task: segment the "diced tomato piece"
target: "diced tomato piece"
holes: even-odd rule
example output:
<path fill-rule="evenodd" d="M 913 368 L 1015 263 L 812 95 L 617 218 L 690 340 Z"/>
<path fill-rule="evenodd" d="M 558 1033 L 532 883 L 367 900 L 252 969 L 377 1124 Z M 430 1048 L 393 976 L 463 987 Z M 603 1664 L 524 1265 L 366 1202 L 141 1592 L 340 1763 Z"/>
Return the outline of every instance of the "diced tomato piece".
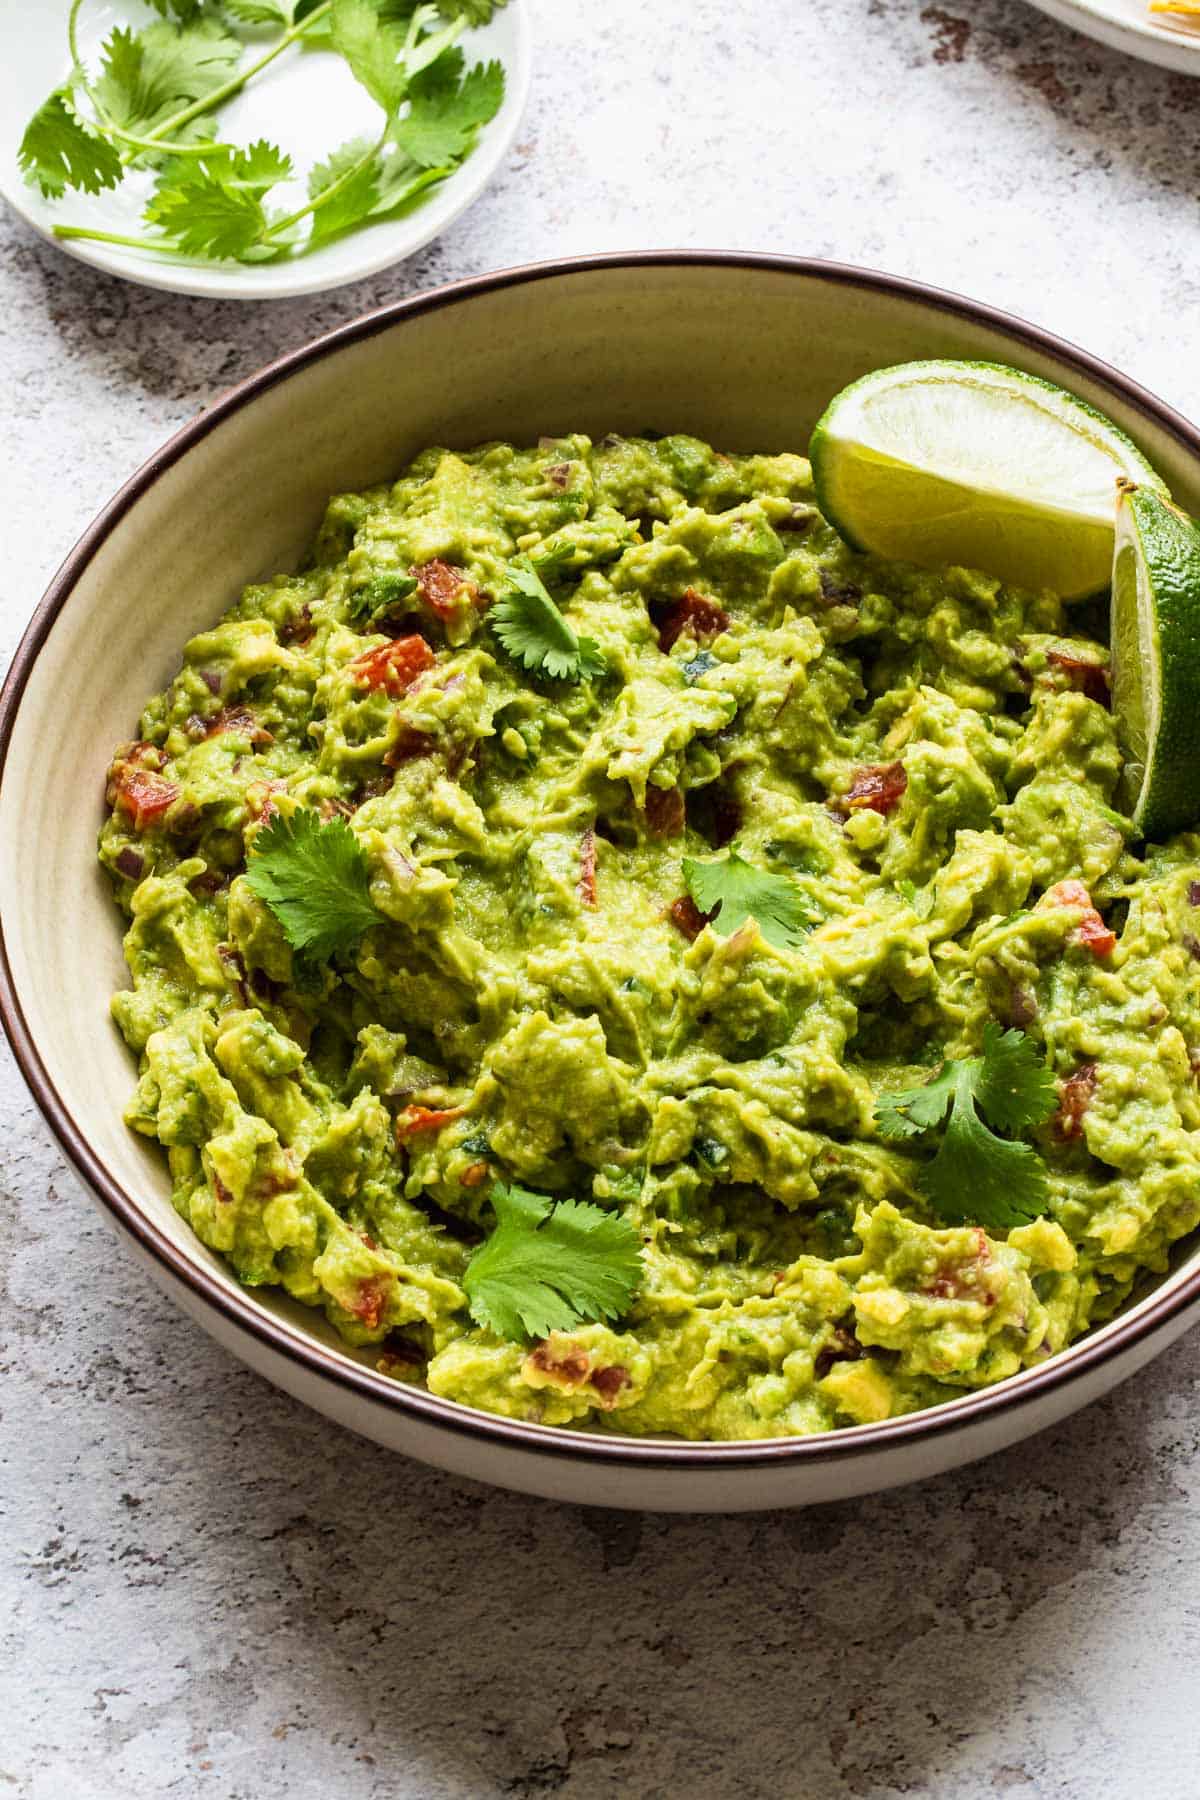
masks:
<path fill-rule="evenodd" d="M 178 785 L 134 759 L 115 763 L 110 780 L 111 802 L 129 818 L 136 832 L 145 831 L 179 799 L 181 790 Z M 135 746 L 137 751 L 148 750 L 157 755 L 152 746 Z"/>
<path fill-rule="evenodd" d="M 246 804 L 252 815 L 267 823 L 277 812 L 274 796 L 286 790 L 287 783 L 283 778 L 252 782 L 245 791 Z"/>
<path fill-rule="evenodd" d="M 438 1130 L 446 1124 L 463 1116 L 466 1108 L 433 1109 L 414 1103 L 407 1106 L 396 1116 L 396 1137 L 400 1142 L 420 1133 Z"/>
<path fill-rule="evenodd" d="M 982 1228 L 975 1228 L 972 1235 L 975 1246 L 975 1254 L 963 1262 L 944 1267 L 931 1283 L 924 1286 L 922 1291 L 934 1297 L 958 1300 L 967 1299 L 977 1301 L 986 1306 L 995 1305 L 995 1295 L 982 1284 L 983 1272 L 993 1260 L 991 1246 L 986 1233 Z"/>
<path fill-rule="evenodd" d="M 384 1275 L 373 1275 L 362 1279 L 358 1284 L 357 1290 L 346 1309 L 359 1319 L 370 1329 L 376 1329 L 383 1318 L 391 1285 L 391 1277 Z"/>
<path fill-rule="evenodd" d="M 1095 1063 L 1085 1063 L 1071 1075 L 1059 1083 L 1059 1110 L 1054 1123 L 1055 1135 L 1064 1142 L 1080 1139 L 1083 1134 L 1083 1122 L 1095 1092 L 1098 1079 L 1098 1071 Z"/>
<path fill-rule="evenodd" d="M 1108 669 L 1101 664 L 1087 658 L 1077 656 L 1069 652 L 1051 649 L 1046 654 L 1047 662 L 1066 676 L 1071 686 L 1092 700 L 1107 707 L 1110 701 L 1110 679 Z"/>
<path fill-rule="evenodd" d="M 1087 946 L 1096 957 L 1105 957 L 1110 956 L 1116 947 L 1117 939 L 1115 933 L 1107 926 L 1098 911 L 1093 908 L 1081 921 L 1075 933 L 1076 939 L 1079 943 Z"/>
<path fill-rule="evenodd" d="M 1039 905 L 1048 908 L 1077 907 L 1081 909 L 1082 917 L 1072 934 L 1071 942 L 1088 947 L 1096 957 L 1105 957 L 1112 954 L 1117 942 L 1116 935 L 1106 924 L 1092 901 L 1089 890 L 1082 881 L 1070 879 L 1058 883 L 1047 891 Z"/>
<path fill-rule="evenodd" d="M 690 896 L 684 895 L 673 901 L 668 909 L 668 917 L 681 933 L 690 940 L 694 940 L 704 928 L 708 921 L 707 915 L 701 912 Z"/>
<path fill-rule="evenodd" d="M 907 789 L 907 776 L 902 762 L 896 761 L 886 765 L 867 765 L 856 771 L 849 789 L 839 804 L 847 810 L 872 810 L 886 816 L 898 806 Z"/>
<path fill-rule="evenodd" d="M 590 908 L 597 907 L 597 865 L 596 836 L 594 828 L 589 828 L 583 835 L 580 854 L 580 872 L 577 885 L 577 890 L 582 904 Z"/>
<path fill-rule="evenodd" d="M 412 567 L 409 572 L 417 582 L 420 597 L 440 619 L 445 620 L 460 611 L 464 602 L 472 604 L 478 599 L 478 587 L 460 569 L 439 558 Z"/>
<path fill-rule="evenodd" d="M 685 802 L 683 792 L 678 788 L 667 789 L 647 786 L 644 811 L 648 828 L 655 837 L 676 837 L 683 830 L 685 821 Z"/>
<path fill-rule="evenodd" d="M 350 666 L 357 679 L 371 689 L 383 689 L 392 699 L 399 699 L 410 687 L 418 675 L 434 665 L 435 657 L 426 640 L 418 634 L 411 634 L 369 651 L 355 659 Z"/>
<path fill-rule="evenodd" d="M 699 640 L 710 638 L 728 629 L 731 617 L 716 601 L 689 587 L 662 621 L 659 630 L 659 648 L 666 654 L 686 629 Z"/>
<path fill-rule="evenodd" d="M 587 1352 L 572 1343 L 559 1347 L 547 1339 L 539 1343 L 526 1359 L 527 1365 L 564 1387 L 576 1387 L 586 1382 L 591 1370 L 591 1359 Z"/>
<path fill-rule="evenodd" d="M 632 1379 L 627 1369 L 621 1365 L 610 1365 L 595 1369 L 591 1373 L 590 1384 L 597 1393 L 604 1407 L 610 1409 L 614 1406 L 619 1395 L 625 1387 L 631 1385 Z"/>
<path fill-rule="evenodd" d="M 490 1166 L 486 1160 L 477 1160 L 469 1165 L 463 1171 L 459 1178 L 460 1185 L 469 1189 L 481 1185 L 487 1178 L 490 1172 Z"/>
<path fill-rule="evenodd" d="M 593 1366 L 591 1355 L 574 1343 L 557 1344 L 548 1339 L 536 1345 L 525 1360 L 524 1370 L 537 1374 L 565 1392 L 574 1392 L 586 1387 L 593 1389 L 599 1404 L 607 1410 L 614 1406 L 621 1391 L 632 1382 L 628 1370 L 622 1365 Z"/>

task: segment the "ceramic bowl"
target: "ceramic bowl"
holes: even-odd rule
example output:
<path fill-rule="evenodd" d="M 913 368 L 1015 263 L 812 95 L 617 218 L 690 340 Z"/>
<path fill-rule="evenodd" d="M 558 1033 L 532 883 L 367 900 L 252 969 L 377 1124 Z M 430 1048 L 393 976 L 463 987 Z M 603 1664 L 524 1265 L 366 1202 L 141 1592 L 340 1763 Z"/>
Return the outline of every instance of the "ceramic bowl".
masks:
<path fill-rule="evenodd" d="M 1200 1314 L 1200 1253 L 1184 1245 L 1173 1270 L 1119 1317 L 1044 1365 L 930 1411 L 822 1437 L 708 1445 L 561 1430 L 503 1420 L 391 1382 L 338 1340 L 317 1315 L 265 1290 L 243 1290 L 173 1212 L 161 1153 L 121 1122 L 135 1070 L 107 1014 L 110 991 L 125 982 L 118 917 L 93 853 L 110 748 L 132 735 L 137 705 L 173 676 L 184 640 L 216 619 L 245 584 L 298 563 L 330 493 L 387 479 L 421 446 L 588 431 L 686 430 L 730 449 L 804 449 L 813 423 L 833 393 L 871 368 L 917 357 L 999 359 L 1063 384 L 1111 416 L 1163 472 L 1181 504 L 1200 513 L 1200 433 L 1163 404 L 1090 356 L 1007 316 L 903 280 L 830 264 L 748 256 L 668 253 L 565 262 L 500 273 L 426 294 L 352 323 L 260 372 L 185 427 L 126 484 L 73 550 L 38 608 L 0 695 L 0 1010 L 24 1074 L 63 1150 L 148 1274 L 227 1349 L 291 1394 L 377 1442 L 459 1473 L 558 1499 L 706 1512 L 818 1502 L 913 1480 L 980 1456 L 1052 1424 L 1134 1372 Z M 134 1298 L 142 1274 L 131 1265 L 120 1272 Z"/>

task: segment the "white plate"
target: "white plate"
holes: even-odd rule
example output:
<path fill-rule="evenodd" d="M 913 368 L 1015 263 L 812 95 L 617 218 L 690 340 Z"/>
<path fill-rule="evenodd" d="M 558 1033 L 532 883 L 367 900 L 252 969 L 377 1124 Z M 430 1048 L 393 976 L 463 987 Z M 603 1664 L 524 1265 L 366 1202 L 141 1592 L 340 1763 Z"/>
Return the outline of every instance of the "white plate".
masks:
<path fill-rule="evenodd" d="M 125 234 L 143 231 L 139 216 L 152 183 L 149 174 L 130 174 L 119 189 L 94 197 L 70 192 L 60 201 L 47 201 L 23 180 L 15 158 L 28 117 L 67 73 L 66 30 L 67 0 L 2 0 L 0 31 L 0 194 L 37 230 L 63 250 L 106 271 L 152 287 L 218 298 L 281 298 L 334 288 L 373 274 L 412 254 L 431 240 L 479 196 L 508 152 L 525 106 L 530 78 L 530 38 L 524 0 L 510 0 L 486 27 L 464 34 L 463 46 L 468 62 L 498 58 L 506 70 L 506 100 L 461 168 L 406 217 L 362 228 L 293 261 L 266 265 L 208 264 L 82 240 L 59 241 L 51 234 L 54 224 L 82 224 Z M 263 136 L 291 154 L 301 179 L 275 190 L 272 203 L 302 205 L 307 169 L 344 141 L 379 129 L 380 112 L 340 59 L 329 52 L 289 50 L 219 113 L 232 141 L 246 143 Z M 157 15 L 140 0 L 89 0 L 81 15 L 81 47 L 88 66 L 96 67 L 100 45 L 115 26 L 152 23 Z"/>
<path fill-rule="evenodd" d="M 1031 0 L 1040 10 L 1079 32 L 1120 51 L 1172 70 L 1200 76 L 1200 20 L 1195 27 L 1169 22 L 1169 15 L 1151 13 L 1145 0 Z"/>

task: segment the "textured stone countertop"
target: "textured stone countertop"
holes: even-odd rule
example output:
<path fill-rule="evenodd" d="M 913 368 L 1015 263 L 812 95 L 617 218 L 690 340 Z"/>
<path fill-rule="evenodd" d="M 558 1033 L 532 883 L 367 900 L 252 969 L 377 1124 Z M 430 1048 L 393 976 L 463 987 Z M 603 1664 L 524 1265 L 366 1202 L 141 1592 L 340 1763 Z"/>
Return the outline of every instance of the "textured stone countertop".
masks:
<path fill-rule="evenodd" d="M 0 1792 L 41 1800 L 210 1795 L 215 1800 L 489 1800 L 493 1796 L 695 1800 L 996 1795 L 1012 1800 L 1187 1800 L 1199 1791 L 1200 1333 L 1103 1403 L 1013 1452 L 915 1489 L 811 1512 L 722 1519 L 605 1514 L 503 1495 L 420 1468 L 329 1427 L 232 1361 L 151 1289 L 68 1174 L 4 1049 L 0 1054 L 2 1718 Z M 0 660 L 5 662 L 47 578 L 94 511 L 175 426 L 267 359 L 366 309 L 450 278 L 564 252 L 674 245 L 802 251 L 915 275 L 1010 309 L 1079 341 L 1200 417 L 1200 283 L 1195 196 L 1200 154 L 1200 85 L 1125 61 L 1006 0 L 551 0 L 532 0 L 538 67 L 527 120 L 496 186 L 443 239 L 409 263 L 330 297 L 248 306 L 191 301 L 110 280 L 50 249 L 0 207 L 0 377 L 4 399 Z"/>

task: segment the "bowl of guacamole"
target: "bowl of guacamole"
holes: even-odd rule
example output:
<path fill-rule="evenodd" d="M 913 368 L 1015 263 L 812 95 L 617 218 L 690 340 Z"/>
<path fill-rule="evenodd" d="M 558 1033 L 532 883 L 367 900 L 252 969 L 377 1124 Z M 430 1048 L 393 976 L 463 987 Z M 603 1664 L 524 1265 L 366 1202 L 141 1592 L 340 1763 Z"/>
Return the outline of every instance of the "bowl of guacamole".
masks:
<path fill-rule="evenodd" d="M 1200 1288 L 1189 1241 L 1200 1218 L 1200 836 L 1141 844 L 1120 809 L 1105 599 L 1073 605 L 963 567 L 922 569 L 854 551 L 820 512 L 806 455 L 809 427 L 846 376 L 935 348 L 1004 355 L 1099 401 L 1186 494 L 1200 490 L 1200 441 L 1165 409 L 1077 353 L 972 308 L 859 273 L 739 258 L 660 258 L 553 267 L 448 290 L 353 325 L 247 384 L 180 436 L 108 511 L 53 588 L 7 683 L 0 820 L 21 808 L 45 829 L 48 868 L 6 877 L 4 1016 L 40 1103 L 84 1176 L 166 1285 L 234 1350 L 333 1417 L 429 1460 L 536 1491 L 629 1504 L 750 1506 L 828 1497 L 942 1468 L 1050 1422 L 1137 1365 L 1188 1322 Z M 79 796 L 48 780 L 35 746 L 53 716 Z M 118 1285 L 135 1317 L 139 1277 L 123 1263 Z"/>

